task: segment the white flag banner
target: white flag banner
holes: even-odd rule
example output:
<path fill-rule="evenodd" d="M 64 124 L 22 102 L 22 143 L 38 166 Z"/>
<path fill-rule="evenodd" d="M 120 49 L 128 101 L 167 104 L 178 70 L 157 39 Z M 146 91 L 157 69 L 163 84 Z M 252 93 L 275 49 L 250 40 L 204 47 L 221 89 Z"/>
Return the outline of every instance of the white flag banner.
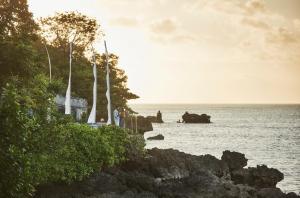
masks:
<path fill-rule="evenodd" d="M 71 78 L 72 62 L 72 41 L 70 44 L 70 52 L 69 57 L 70 61 L 69 68 L 69 76 L 68 87 L 66 92 L 65 103 L 65 114 L 71 114 Z"/>
<path fill-rule="evenodd" d="M 49 77 L 51 83 L 52 75 L 52 69 L 50 55 L 46 44 L 44 44 L 45 46 L 46 52 L 48 57 L 49 71 Z"/>
<path fill-rule="evenodd" d="M 93 105 L 89 116 L 88 121 L 89 124 L 93 124 L 96 123 L 96 111 L 97 95 L 97 72 L 96 63 L 95 54 L 94 52 L 93 59 L 93 73 L 94 77 L 93 94 Z"/>
<path fill-rule="evenodd" d="M 106 56 L 106 79 L 107 89 L 106 93 L 107 101 L 108 102 L 107 105 L 107 110 L 108 114 L 107 125 L 112 124 L 112 117 L 111 119 L 112 115 L 111 106 L 110 87 L 110 83 L 109 72 L 110 74 L 109 67 L 109 59 L 106 43 L 106 41 L 104 41 L 105 50 Z"/>

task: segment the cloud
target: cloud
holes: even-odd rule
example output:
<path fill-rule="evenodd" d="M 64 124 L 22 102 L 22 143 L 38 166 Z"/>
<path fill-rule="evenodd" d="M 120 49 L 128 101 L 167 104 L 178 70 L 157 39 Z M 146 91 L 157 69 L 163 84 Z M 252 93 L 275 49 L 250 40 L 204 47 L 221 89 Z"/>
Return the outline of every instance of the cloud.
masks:
<path fill-rule="evenodd" d="M 117 17 L 119 18 L 115 18 L 110 21 L 110 24 L 116 26 L 132 27 L 137 27 L 139 25 L 139 21 L 135 18 L 125 17 Z"/>
<path fill-rule="evenodd" d="M 177 25 L 173 20 L 169 19 L 165 19 L 158 21 L 151 24 L 150 28 L 152 32 L 152 33 L 159 34 L 167 34 L 174 33 L 176 31 L 177 27 Z"/>
<path fill-rule="evenodd" d="M 291 44 L 300 42 L 298 37 L 294 32 L 290 31 L 285 28 L 280 27 L 280 28 L 277 29 L 273 31 L 266 35 L 266 41 L 270 43 L 279 44 Z"/>
<path fill-rule="evenodd" d="M 152 40 L 158 43 L 163 44 L 180 44 L 192 42 L 197 40 L 196 39 L 195 37 L 188 34 L 181 33 L 183 34 L 179 34 L 161 35 L 153 35 L 153 34 L 150 36 L 151 40 Z"/>
<path fill-rule="evenodd" d="M 195 37 L 187 34 L 179 34 L 181 35 L 177 35 L 172 38 L 173 41 L 178 42 L 188 42 L 195 41 L 196 39 Z"/>
<path fill-rule="evenodd" d="M 247 13 L 252 14 L 260 12 L 262 12 L 266 11 L 266 9 L 265 4 L 263 0 L 249 0 L 251 1 L 247 1 L 244 8 L 247 12 Z"/>
<path fill-rule="evenodd" d="M 209 0 L 211 1 L 206 0 L 206 3 L 199 4 L 202 6 L 211 7 L 219 11 L 221 11 L 227 14 L 232 15 L 252 15 L 265 12 L 267 10 L 265 4 L 263 0 L 251 0 L 247 1 L 241 0 L 226 0 L 222 1 L 216 0 Z"/>
<path fill-rule="evenodd" d="M 179 28 L 179 26 L 176 20 L 167 18 L 168 19 L 162 19 L 152 23 L 150 26 L 150 38 L 154 41 L 156 42 L 165 44 L 170 43 L 183 43 L 190 42 L 196 40 L 196 39 L 192 34 L 191 32 L 185 32 L 183 29 Z"/>
<path fill-rule="evenodd" d="M 300 34 L 300 19 L 295 19 L 293 22 L 293 24 L 297 32 L 298 31 Z"/>
<path fill-rule="evenodd" d="M 246 17 L 244 17 L 241 21 L 242 24 L 256 28 L 261 29 L 267 30 L 270 29 L 270 26 L 266 23 L 262 21 L 261 21 L 258 19 L 254 19 Z"/>

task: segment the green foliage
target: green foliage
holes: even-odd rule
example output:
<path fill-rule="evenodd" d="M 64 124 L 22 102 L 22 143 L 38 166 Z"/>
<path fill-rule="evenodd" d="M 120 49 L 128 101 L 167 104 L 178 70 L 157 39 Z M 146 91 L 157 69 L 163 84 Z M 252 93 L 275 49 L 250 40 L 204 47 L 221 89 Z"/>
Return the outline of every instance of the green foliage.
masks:
<path fill-rule="evenodd" d="M 95 19 L 88 17 L 77 12 L 56 13 L 56 15 L 40 20 L 39 27 L 33 19 L 32 14 L 28 10 L 27 0 L 1 0 L 0 6 L 0 87 L 4 86 L 7 81 L 13 76 L 18 76 L 19 80 L 25 83 L 33 79 L 31 77 L 39 74 L 49 75 L 48 60 L 45 48 L 46 43 L 51 58 L 52 68 L 52 79 L 61 81 L 62 83 L 59 89 L 55 90 L 57 94 L 64 94 L 67 86 L 69 71 L 69 42 L 73 41 L 72 96 L 75 96 L 87 99 L 90 109 L 92 104 L 92 95 L 93 77 L 91 55 L 91 46 L 97 39 L 101 32 L 100 26 Z M 128 100 L 139 98 L 127 88 L 127 77 L 124 71 L 118 68 L 118 57 L 113 54 L 109 54 L 109 60 L 111 87 L 111 97 L 113 108 L 124 108 L 131 111 L 127 104 Z M 104 55 L 97 54 L 98 89 L 97 120 L 101 118 L 107 119 L 107 115 L 106 110 L 107 102 L 105 94 L 106 90 L 105 71 L 106 60 Z"/>
<path fill-rule="evenodd" d="M 29 78 L 33 73 L 36 69 L 35 59 L 37 54 L 33 46 L 33 42 L 34 42 L 38 39 L 37 32 L 38 26 L 34 21 L 31 14 L 28 10 L 27 0 L 1 0 L 0 3 L 0 85 L 2 88 L 9 76 L 18 75 L 23 78 Z"/>
<path fill-rule="evenodd" d="M 1 170 L 0 175 L 0 194 L 6 197 L 30 197 L 34 192 L 35 186 L 55 182 L 69 182 L 81 180 L 96 170 L 100 169 L 104 166 L 112 166 L 120 163 L 130 156 L 132 150 L 137 151 L 142 154 L 143 150 L 141 142 L 137 141 L 135 136 L 129 134 L 129 131 L 113 126 L 106 126 L 96 129 L 86 125 L 75 123 L 61 115 L 57 113 L 53 103 L 53 85 L 49 84 L 47 78 L 43 76 L 36 76 L 30 84 L 23 85 L 15 78 L 5 86 L 2 92 L 0 106 L 0 166 Z"/>
<path fill-rule="evenodd" d="M 58 13 L 54 16 L 45 18 L 41 20 L 42 31 L 41 32 L 44 38 L 54 46 L 63 50 L 64 51 L 68 51 L 70 41 L 74 44 L 74 53 L 81 53 L 85 51 L 85 49 L 91 45 L 96 38 L 98 34 L 99 26 L 95 20 L 88 17 L 77 12 L 66 12 L 64 13 Z"/>
<path fill-rule="evenodd" d="M 111 88 L 111 95 L 112 107 L 113 109 L 118 108 L 122 108 L 128 111 L 133 111 L 127 106 L 127 101 L 132 99 L 136 99 L 139 97 L 128 89 L 126 85 L 127 81 L 127 77 L 124 70 L 117 67 L 119 57 L 113 54 L 110 54 L 109 57 L 110 78 Z M 98 118 L 102 118 L 107 119 L 107 115 L 106 113 L 107 109 L 106 90 L 106 56 L 103 54 L 97 54 L 96 58 L 97 68 L 97 77 L 98 77 L 97 81 L 99 85 L 97 88 L 98 90 L 97 110 L 97 114 Z M 92 104 L 92 96 L 89 90 L 78 89 L 83 92 L 78 92 L 90 101 L 90 104 Z"/>
<path fill-rule="evenodd" d="M 125 146 L 128 142 L 128 135 L 125 130 L 109 126 L 105 126 L 98 129 L 89 127 L 91 126 L 74 123 L 67 123 L 69 124 L 59 125 L 53 130 L 58 134 L 59 139 L 58 144 L 55 145 L 55 152 L 48 155 L 49 158 L 46 167 L 49 177 L 47 182 L 51 181 L 53 182 L 64 181 L 69 183 L 76 180 L 81 180 L 88 175 L 104 166 L 111 166 L 122 162 L 125 158 L 126 151 Z"/>
<path fill-rule="evenodd" d="M 92 99 L 93 74 L 91 65 L 93 64 L 86 54 L 90 54 L 89 48 L 90 44 L 95 40 L 99 26 L 94 19 L 91 19 L 79 13 L 73 12 L 69 13 L 57 13 L 55 16 L 46 18 L 42 20 L 41 27 L 42 31 L 50 46 L 48 47 L 51 55 L 52 64 L 54 65 L 52 72 L 54 78 L 59 78 L 63 80 L 63 82 L 67 83 L 69 74 L 68 59 L 69 48 L 68 43 L 75 33 L 79 35 L 83 34 L 83 36 L 76 37 L 73 44 L 75 51 L 73 55 L 72 84 L 72 95 L 87 99 L 90 108 L 93 100 Z M 110 77 L 111 87 L 111 100 L 114 108 L 122 108 L 131 111 L 127 104 L 127 100 L 135 99 L 139 97 L 131 92 L 127 87 L 127 77 L 124 70 L 118 69 L 118 56 L 111 54 L 109 56 Z M 102 118 L 107 119 L 107 101 L 105 93 L 106 93 L 106 58 L 105 54 L 96 54 L 98 85 L 97 115 L 98 119 Z M 47 60 L 44 60 L 46 65 Z"/>
<path fill-rule="evenodd" d="M 0 104 L 0 164 L 1 169 L 0 176 L 1 180 L 0 185 L 0 194 L 6 195 L 6 197 L 21 197 L 23 193 L 28 194 L 33 191 L 33 186 L 36 182 L 35 178 L 42 177 L 38 173 L 40 172 L 39 163 L 36 157 L 36 153 L 40 152 L 47 147 L 46 141 L 48 137 L 48 133 L 41 133 L 45 129 L 50 128 L 51 122 L 47 122 L 47 116 L 52 114 L 51 109 L 53 104 L 51 100 L 51 93 L 45 81 L 42 76 L 37 76 L 33 82 L 25 86 L 35 87 L 31 89 L 24 89 L 20 84 L 16 78 L 15 78 L 3 88 Z"/>
<path fill-rule="evenodd" d="M 99 26 L 95 20 L 76 12 L 58 14 L 43 20 L 40 28 L 33 19 L 32 14 L 28 10 L 27 0 L 0 0 L 0 121 L 0 195 L 4 197 L 31 197 L 37 185 L 54 182 L 69 182 L 80 180 L 104 166 L 116 165 L 127 158 L 131 158 L 143 154 L 144 141 L 142 137 L 138 137 L 125 130 L 110 126 L 94 129 L 85 125 L 76 124 L 71 117 L 62 115 L 57 112 L 53 99 L 55 94 L 64 94 L 68 78 L 68 63 L 69 59 L 68 42 L 72 40 L 74 44 L 72 82 L 72 96 L 77 96 L 88 99 L 88 104 L 92 105 L 92 88 L 93 84 L 92 63 L 88 55 L 90 45 L 96 40 L 99 30 Z M 113 107 L 130 108 L 126 105 L 128 100 L 138 98 L 126 87 L 127 77 L 124 71 L 118 68 L 118 59 L 116 55 L 110 54 L 109 58 L 112 98 Z M 98 102 L 97 107 L 98 117 L 107 118 L 106 109 L 105 56 L 97 54 L 98 83 Z M 47 43 L 51 58 L 52 66 L 52 80 L 49 84 L 48 75 L 48 62 L 44 44 Z"/>
<path fill-rule="evenodd" d="M 0 40 L 10 40 L 19 41 L 21 40 L 27 42 L 35 39 L 37 35 L 36 36 L 36 32 L 38 28 L 37 24 L 35 23 L 32 17 L 32 13 L 28 12 L 28 7 L 27 0 L 1 0 L 0 3 Z"/>

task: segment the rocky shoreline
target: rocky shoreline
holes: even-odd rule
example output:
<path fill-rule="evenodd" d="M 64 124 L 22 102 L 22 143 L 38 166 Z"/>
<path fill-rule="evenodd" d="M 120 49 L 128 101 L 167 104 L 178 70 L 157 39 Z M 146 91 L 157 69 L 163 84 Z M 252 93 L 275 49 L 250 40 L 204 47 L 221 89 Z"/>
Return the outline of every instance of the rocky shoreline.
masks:
<path fill-rule="evenodd" d="M 294 193 L 285 194 L 278 188 L 276 188 L 276 184 L 283 179 L 283 174 L 279 171 L 268 167 L 264 165 L 250 168 L 243 168 L 248 164 L 244 154 L 236 152 L 224 151 L 221 160 L 215 157 L 210 155 L 197 156 L 188 154 L 172 149 L 160 149 L 154 148 L 147 151 L 145 156 L 129 160 L 117 167 L 108 168 L 96 172 L 91 176 L 83 181 L 70 184 L 54 184 L 39 187 L 35 197 L 53 198 L 62 197 L 67 198 L 71 197 L 82 198 L 92 197 L 115 198 L 142 198 L 146 197 L 151 198 L 165 197 L 172 198 L 262 198 L 300 198 Z"/>

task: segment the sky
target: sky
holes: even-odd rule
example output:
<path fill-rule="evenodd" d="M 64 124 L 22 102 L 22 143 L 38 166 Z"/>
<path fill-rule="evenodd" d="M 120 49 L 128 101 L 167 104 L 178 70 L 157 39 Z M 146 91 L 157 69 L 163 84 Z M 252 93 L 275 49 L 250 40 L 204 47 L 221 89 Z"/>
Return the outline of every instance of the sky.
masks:
<path fill-rule="evenodd" d="M 141 98 L 131 103 L 300 103 L 300 0 L 53 0 L 49 1 L 29 0 L 29 8 L 36 18 L 51 16 L 56 12 L 71 11 L 77 11 L 97 19 L 105 33 L 109 51 L 116 54 L 120 57 L 119 67 L 126 71 L 128 78 L 128 87 Z M 102 41 L 98 41 L 96 48 L 100 53 L 104 51 Z"/>

